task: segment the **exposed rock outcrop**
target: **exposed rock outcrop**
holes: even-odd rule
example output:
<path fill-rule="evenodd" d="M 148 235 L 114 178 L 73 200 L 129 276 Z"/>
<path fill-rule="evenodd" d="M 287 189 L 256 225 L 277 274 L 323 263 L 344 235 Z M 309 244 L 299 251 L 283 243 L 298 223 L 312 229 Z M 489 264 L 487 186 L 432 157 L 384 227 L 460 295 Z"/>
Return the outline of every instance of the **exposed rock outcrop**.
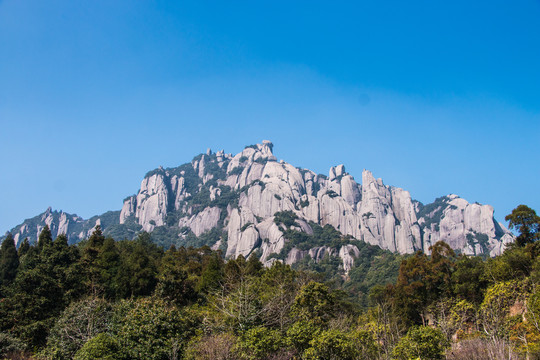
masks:
<path fill-rule="evenodd" d="M 260 144 L 249 146 L 236 155 L 208 150 L 188 163 L 176 168 L 159 168 L 148 173 L 142 181 L 138 193 L 127 198 L 114 220 L 105 214 L 86 221 L 76 216 L 49 209 L 34 221 L 28 221 L 13 230 L 16 242 L 27 236 L 34 237 L 46 223 L 55 234 L 67 233 L 72 242 L 82 238 L 99 222 L 104 229 L 114 229 L 114 236 L 132 237 L 140 230 L 151 232 L 160 226 L 177 230 L 158 233 L 176 234 L 174 238 L 163 239 L 162 243 L 182 244 L 186 237 L 185 228 L 196 237 L 200 237 L 218 228 L 211 243 L 214 247 L 226 246 L 226 256 L 232 257 L 256 254 L 267 264 L 275 260 L 275 254 L 280 254 L 288 242 L 287 228 L 309 234 L 313 232 L 311 224 L 330 225 L 346 236 L 399 253 L 411 253 L 417 250 L 429 251 L 429 247 L 439 240 L 445 240 L 453 249 L 466 254 L 488 254 L 493 256 L 501 253 L 514 236 L 493 218 L 493 209 L 490 205 L 471 204 L 455 195 L 439 198 L 434 203 L 425 205 L 413 200 L 409 192 L 399 188 L 385 185 L 381 179 L 376 179 L 370 171 L 363 170 L 361 185 L 347 172 L 343 164 L 330 168 L 328 177 L 275 159 L 272 142 L 264 141 Z M 360 250 L 352 242 L 338 247 L 316 245 L 304 251 L 293 247 L 280 257 L 287 263 L 295 263 L 308 256 L 316 262 L 327 256 L 340 257 L 345 272 L 351 269 Z M 281 225 L 274 222 L 274 214 L 287 211 L 295 217 L 294 224 Z"/>
<path fill-rule="evenodd" d="M 197 236 L 199 236 L 205 232 L 212 229 L 217 226 L 220 219 L 221 209 L 217 207 L 208 207 L 196 215 L 189 217 L 181 218 L 178 225 L 180 228 L 185 227 L 189 227 L 193 233 Z"/>
<path fill-rule="evenodd" d="M 453 249 L 460 249 L 464 254 L 471 255 L 487 254 L 494 256 L 501 253 L 505 244 L 513 241 L 514 237 L 506 228 L 493 219 L 494 210 L 490 205 L 471 204 L 456 195 L 452 194 L 441 198 L 429 206 L 430 213 L 426 213 L 419 220 L 419 224 L 423 225 L 423 248 L 428 250 L 431 245 L 440 240 L 447 242 Z M 497 243 L 493 239 L 498 239 Z"/>

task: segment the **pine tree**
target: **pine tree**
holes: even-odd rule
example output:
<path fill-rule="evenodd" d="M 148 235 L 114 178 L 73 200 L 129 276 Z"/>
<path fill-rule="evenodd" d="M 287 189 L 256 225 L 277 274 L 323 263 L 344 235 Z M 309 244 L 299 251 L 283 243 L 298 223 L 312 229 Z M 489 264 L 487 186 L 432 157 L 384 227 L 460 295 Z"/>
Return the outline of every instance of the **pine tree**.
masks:
<path fill-rule="evenodd" d="M 136 296 L 143 296 L 150 295 L 153 291 L 157 283 L 158 267 L 159 261 L 163 255 L 163 251 L 150 241 L 149 234 L 143 233 L 136 238 L 138 239 L 131 241 L 123 241 L 119 247 L 121 255 L 121 264 L 119 268 L 117 280 L 118 294 L 123 297 Z"/>
<path fill-rule="evenodd" d="M 26 254 L 30 248 L 30 244 L 29 243 L 28 238 L 25 238 L 19 247 L 18 252 L 19 258 Z"/>
<path fill-rule="evenodd" d="M 118 288 L 116 281 L 120 265 L 120 255 L 113 238 L 107 237 L 104 241 L 96 260 L 95 265 L 99 271 L 99 281 L 104 290 L 104 294 L 107 298 L 112 299 L 116 297 Z"/>
<path fill-rule="evenodd" d="M 98 264 L 98 258 L 101 252 L 101 248 L 103 245 L 105 240 L 100 227 L 98 224 L 90 237 L 83 251 L 82 262 L 87 280 L 87 285 L 93 295 L 103 292 L 103 288 L 100 280 L 101 276 L 101 270 Z"/>
<path fill-rule="evenodd" d="M 258 257 L 253 253 L 248 259 L 246 263 L 246 273 L 247 275 L 256 276 L 260 275 L 264 267 L 263 266 Z"/>
<path fill-rule="evenodd" d="M 40 236 L 41 246 L 41 252 L 32 245 L 24 257 L 19 272 L 10 287 L 10 295 L 0 306 L 4 313 L 0 322 L 0 331 L 7 329 L 23 341 L 31 348 L 39 348 L 45 344 L 48 332 L 54 323 L 55 319 L 70 302 L 80 297 L 83 292 L 81 285 L 83 281 L 79 261 L 79 250 L 74 246 L 68 246 L 66 236 L 62 234 L 51 243 L 45 230 Z"/>
<path fill-rule="evenodd" d="M 218 288 L 223 281 L 224 275 L 224 270 L 223 272 L 224 265 L 223 261 L 219 255 L 215 254 L 210 257 L 210 258 L 202 272 L 200 281 L 197 287 L 199 291 L 207 292 Z"/>
<path fill-rule="evenodd" d="M 8 233 L 0 248 L 0 286 L 6 286 L 10 284 L 15 278 L 19 264 L 19 259 L 13 237 L 10 232 Z"/>
<path fill-rule="evenodd" d="M 100 224 L 99 226 L 98 224 L 92 234 L 88 240 L 88 246 L 91 247 L 100 247 L 104 244 L 105 238 L 103 235 Z"/>
<path fill-rule="evenodd" d="M 158 282 L 156 292 L 159 296 L 174 302 L 179 305 L 184 305 L 196 299 L 196 294 L 193 288 L 192 282 L 189 278 L 188 272 L 182 268 L 181 263 L 176 255 L 177 251 L 167 251 L 161 261 L 160 270 L 158 277 Z"/>
<path fill-rule="evenodd" d="M 38 247 L 39 251 L 41 251 L 46 247 L 51 245 L 52 243 L 52 234 L 50 230 L 48 225 L 45 225 L 45 226 L 41 232 L 38 239 Z"/>

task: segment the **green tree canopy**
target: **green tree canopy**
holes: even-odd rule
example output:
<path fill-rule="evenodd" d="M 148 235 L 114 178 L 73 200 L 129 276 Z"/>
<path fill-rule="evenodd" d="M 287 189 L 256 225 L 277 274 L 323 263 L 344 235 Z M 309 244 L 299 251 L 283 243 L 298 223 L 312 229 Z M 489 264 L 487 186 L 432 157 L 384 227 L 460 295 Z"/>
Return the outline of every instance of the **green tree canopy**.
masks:
<path fill-rule="evenodd" d="M 2 243 L 0 249 L 0 287 L 9 285 L 15 278 L 19 265 L 19 259 L 14 240 L 12 235 L 8 232 L 7 236 Z"/>
<path fill-rule="evenodd" d="M 511 214 L 506 216 L 505 220 L 509 221 L 509 228 L 518 230 L 520 233 L 516 239 L 516 243 L 520 246 L 524 246 L 526 244 L 540 239 L 540 216 L 538 216 L 534 210 L 525 205 L 520 205 L 512 210 Z"/>
<path fill-rule="evenodd" d="M 38 248 L 40 251 L 47 246 L 51 245 L 52 243 L 52 234 L 50 230 L 48 225 L 45 225 L 45 226 L 40 233 L 40 234 L 38 238 Z"/>
<path fill-rule="evenodd" d="M 404 360 L 414 359 L 431 360 L 440 360 L 444 359 L 444 353 L 445 349 L 448 345 L 446 338 L 440 330 L 425 326 L 412 326 L 405 336 L 401 338 L 394 350 L 393 353 L 395 359 Z"/>
<path fill-rule="evenodd" d="M 313 281 L 312 281 L 302 287 L 296 297 L 292 306 L 292 314 L 300 320 L 312 321 L 318 324 L 326 323 L 330 318 L 334 317 L 335 313 L 337 300 L 335 295 L 330 290 L 327 285 Z"/>

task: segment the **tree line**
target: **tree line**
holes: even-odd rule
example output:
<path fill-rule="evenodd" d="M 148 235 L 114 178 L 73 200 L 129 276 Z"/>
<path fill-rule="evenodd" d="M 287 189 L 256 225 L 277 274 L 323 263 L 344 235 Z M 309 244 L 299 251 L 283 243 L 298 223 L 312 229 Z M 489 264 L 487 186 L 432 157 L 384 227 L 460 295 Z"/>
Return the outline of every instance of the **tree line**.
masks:
<path fill-rule="evenodd" d="M 540 217 L 530 208 L 520 204 L 507 218 L 512 228 L 519 232 L 515 243 L 508 246 L 502 256 L 486 259 L 456 254 L 444 241 L 433 244 L 428 255 L 420 251 L 403 259 L 391 284 L 382 282 L 370 289 L 367 304 L 355 286 L 346 287 L 339 281 L 325 281 L 325 275 L 301 267 L 296 270 L 278 260 L 266 269 L 255 255 L 225 261 L 221 253 L 208 247 L 163 249 L 151 242 L 149 234 L 143 233 L 133 240 L 116 241 L 103 235 L 99 227 L 83 242 L 71 246 L 63 234 L 53 239 L 48 227 L 43 228 L 35 245 L 25 240 L 17 248 L 10 233 L 0 247 L 0 358 L 25 359 L 346 359 L 540 359 L 540 293 L 537 288 L 540 278 Z"/>

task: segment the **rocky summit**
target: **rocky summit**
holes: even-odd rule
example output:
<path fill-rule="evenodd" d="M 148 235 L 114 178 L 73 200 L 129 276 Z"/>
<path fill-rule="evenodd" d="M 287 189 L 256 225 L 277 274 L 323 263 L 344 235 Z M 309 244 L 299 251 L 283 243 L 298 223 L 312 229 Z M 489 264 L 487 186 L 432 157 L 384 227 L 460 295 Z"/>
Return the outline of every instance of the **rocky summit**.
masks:
<path fill-rule="evenodd" d="M 76 242 L 89 236 L 96 226 L 100 225 L 106 234 L 117 239 L 132 238 L 142 231 L 151 232 L 152 239 L 163 246 L 197 246 L 208 245 L 215 249 L 222 249 L 228 257 L 256 255 L 266 264 L 279 258 L 291 264 L 309 256 L 317 261 L 327 255 L 340 257 L 345 270 L 351 267 L 359 250 L 355 242 L 362 241 L 394 252 L 409 253 L 422 250 L 428 253 L 431 245 L 442 239 L 458 252 L 473 255 L 498 255 L 515 236 L 493 218 L 493 207 L 476 203 L 471 204 L 456 195 L 443 196 L 426 205 L 412 199 L 408 191 L 385 184 L 368 170 L 364 170 L 360 184 L 340 165 L 330 168 L 328 177 L 276 160 L 270 140 L 249 146 L 237 155 L 208 151 L 195 157 L 191 162 L 175 168 L 158 168 L 146 174 L 137 193 L 125 199 L 121 211 L 113 211 L 85 220 L 79 217 L 50 209 L 11 230 L 17 243 L 27 236 L 32 243 L 46 223 L 55 235 L 65 233 L 71 242 Z M 324 243 L 324 237 L 318 236 L 331 227 L 343 235 L 340 242 Z"/>

